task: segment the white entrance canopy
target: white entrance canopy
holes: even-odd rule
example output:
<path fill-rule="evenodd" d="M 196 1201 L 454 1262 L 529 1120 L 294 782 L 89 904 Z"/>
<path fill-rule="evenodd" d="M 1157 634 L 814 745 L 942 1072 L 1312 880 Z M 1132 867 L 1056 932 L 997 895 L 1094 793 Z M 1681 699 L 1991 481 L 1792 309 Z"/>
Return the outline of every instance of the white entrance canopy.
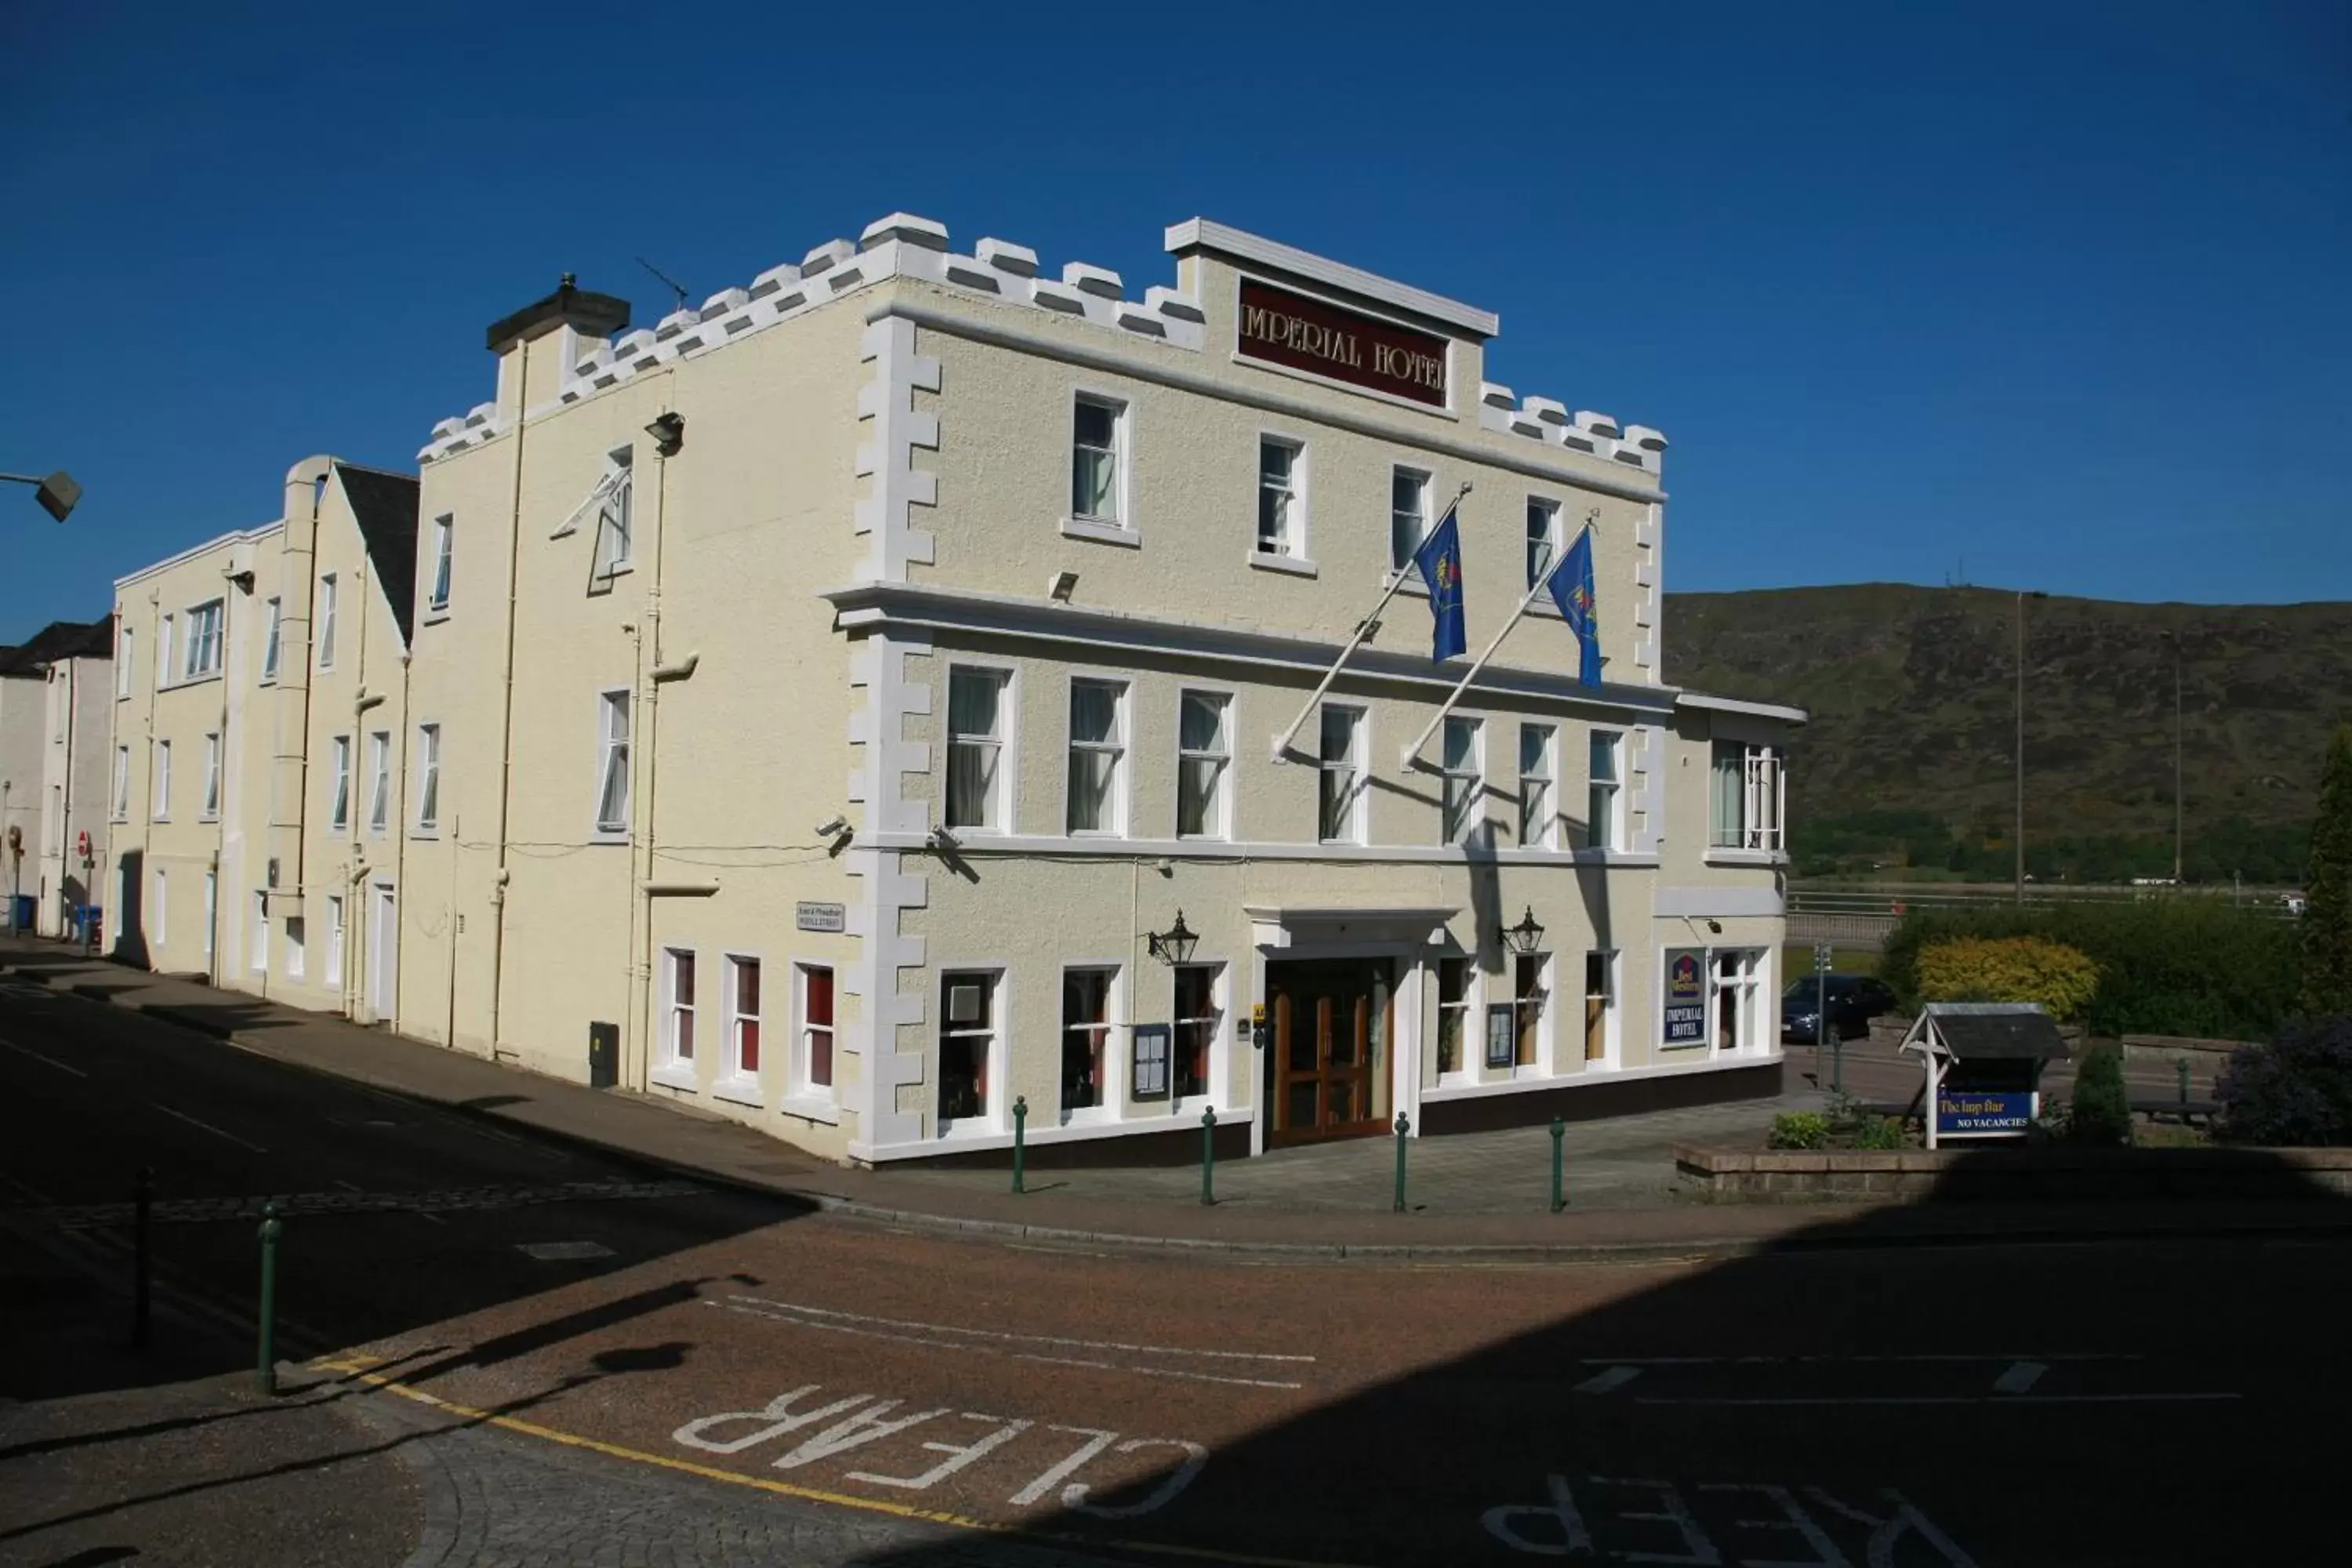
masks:
<path fill-rule="evenodd" d="M 1335 942 L 1400 942 L 1419 945 L 1442 945 L 1445 940 L 1444 927 L 1460 910 L 1456 907 L 1355 908 L 1244 906 L 1253 924 L 1253 942 L 1258 947 L 1276 949 Z"/>

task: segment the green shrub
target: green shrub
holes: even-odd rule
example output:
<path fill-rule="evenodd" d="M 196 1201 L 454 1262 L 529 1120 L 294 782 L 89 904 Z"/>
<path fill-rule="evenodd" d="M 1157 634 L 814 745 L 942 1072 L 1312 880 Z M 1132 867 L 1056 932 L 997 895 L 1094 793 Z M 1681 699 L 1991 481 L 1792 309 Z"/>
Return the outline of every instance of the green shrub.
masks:
<path fill-rule="evenodd" d="M 1831 1126 L 1828 1117 L 1817 1112 L 1794 1112 L 1776 1115 L 1768 1138 L 1768 1147 L 1778 1150 L 1819 1150 L 1826 1148 L 1830 1142 Z"/>
<path fill-rule="evenodd" d="M 1916 963 L 1917 983 L 1923 1001 L 1978 1000 L 2039 1004 L 2054 1017 L 2070 1020 L 2089 1005 L 2097 991 L 2100 973 L 2090 959 L 2075 948 L 2034 935 L 1995 938 L 1960 937 L 1937 942 L 1919 949 Z"/>
<path fill-rule="evenodd" d="M 2071 1132 L 2074 1142 L 2097 1144 L 2123 1144 L 2131 1142 L 2131 1116 L 2123 1072 L 2120 1047 L 2104 1043 L 2092 1048 L 2083 1058 L 2074 1088 L 2070 1118 Z"/>
<path fill-rule="evenodd" d="M 2218 1134 L 2227 1142 L 2279 1146 L 2340 1146 L 2352 1143 L 2352 1016 L 2302 1021 L 2286 1028 L 2275 1042 L 2234 1051 L 2218 1088 L 2221 1108 Z"/>
<path fill-rule="evenodd" d="M 1887 939 L 1880 973 L 1907 1009 L 1923 1001 L 1919 966 L 1924 949 L 1954 940 L 2037 937 L 2074 948 L 2095 964 L 2100 979 L 2082 1018 L 2092 1034 L 2108 1037 L 2141 1033 L 2252 1040 L 2269 1040 L 2294 1009 L 2301 958 L 2294 923 L 2234 907 L 2222 898 L 2183 895 L 2127 903 L 2084 902 L 1916 911 L 1906 916 Z"/>
<path fill-rule="evenodd" d="M 1902 1124 L 1895 1119 L 1867 1114 L 1857 1121 L 1852 1130 L 1853 1148 L 1864 1151 L 1890 1151 L 1903 1149 L 1906 1143 Z"/>

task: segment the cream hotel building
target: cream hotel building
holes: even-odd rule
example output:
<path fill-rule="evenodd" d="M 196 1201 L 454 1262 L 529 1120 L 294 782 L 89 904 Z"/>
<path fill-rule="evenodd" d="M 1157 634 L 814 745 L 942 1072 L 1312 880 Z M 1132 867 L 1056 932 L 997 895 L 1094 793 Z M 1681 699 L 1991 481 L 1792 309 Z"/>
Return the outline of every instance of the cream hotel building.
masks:
<path fill-rule="evenodd" d="M 1190 1158 L 1208 1110 L 1229 1153 L 1408 1126 L 1414 1135 L 1777 1091 L 1782 749 L 1801 712 L 1681 690 L 1664 680 L 1663 435 L 1486 380 L 1494 314 L 1202 219 L 1166 231 L 1175 281 L 1129 299 L 1117 274 L 990 238 L 960 251 L 940 224 L 898 213 L 639 331 L 620 300 L 564 286 L 490 328 L 493 395 L 436 428 L 413 476 L 310 458 L 287 473 L 281 514 L 119 583 L 109 927 L 122 956 L 541 1071 L 689 1100 L 814 1151 L 862 1163 L 1003 1154 L 1020 1103 L 1038 1157 Z M 1488 644 L 1543 566 L 1591 526 L 1604 680 L 1580 685 L 1575 638 L 1542 594 L 1414 755 L 1468 660 L 1434 663 L 1412 552 L 1457 494 L 1471 652 Z M 1372 637 L 1317 689 L 1397 577 Z"/>

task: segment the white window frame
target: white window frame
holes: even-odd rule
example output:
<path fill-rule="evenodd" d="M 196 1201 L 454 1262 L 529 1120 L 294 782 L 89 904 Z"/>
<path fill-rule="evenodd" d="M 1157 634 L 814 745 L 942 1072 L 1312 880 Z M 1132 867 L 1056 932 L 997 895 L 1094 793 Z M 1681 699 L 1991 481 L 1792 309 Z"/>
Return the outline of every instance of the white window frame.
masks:
<path fill-rule="evenodd" d="M 225 652 L 226 599 L 215 598 L 190 605 L 185 612 L 183 679 L 191 682 L 221 675 Z"/>
<path fill-rule="evenodd" d="M 262 650 L 262 663 L 257 683 L 263 685 L 274 684 L 278 680 L 282 649 L 283 611 L 282 598 L 273 595 L 265 601 L 265 638 Z"/>
<path fill-rule="evenodd" d="M 1125 838 L 1129 834 L 1129 794 L 1131 683 L 1121 677 L 1080 670 L 1072 672 L 1069 682 L 1069 700 L 1065 709 L 1064 832 L 1070 837 Z M 1076 799 L 1070 789 L 1070 764 L 1081 751 L 1110 756 L 1110 777 L 1105 826 L 1082 829 L 1074 825 Z M 1105 688 L 1112 693 L 1113 728 L 1110 741 L 1101 742 L 1080 742 L 1067 721 L 1073 718 L 1079 686 Z"/>
<path fill-rule="evenodd" d="M 305 945 L 307 931 L 303 916 L 289 916 L 285 921 L 284 961 L 284 973 L 289 979 L 299 980 L 304 978 L 306 963 Z"/>
<path fill-rule="evenodd" d="M 1612 949 L 1588 949 L 1585 952 L 1589 973 L 1590 961 L 1596 957 L 1601 960 L 1603 994 L 1603 1055 L 1599 1058 L 1584 1057 L 1583 1071 L 1613 1069 L 1622 1063 L 1622 951 Z M 1587 1022 L 1583 1012 L 1593 996 L 1588 984 L 1580 1000 L 1580 1009 L 1577 1018 L 1579 1056 L 1584 1056 Z"/>
<path fill-rule="evenodd" d="M 1390 511 L 1391 577 L 1412 573 L 1413 557 L 1422 542 L 1425 542 L 1435 521 L 1430 516 L 1433 473 L 1405 463 L 1391 466 Z M 1413 482 L 1415 503 L 1411 512 L 1396 504 L 1396 482 L 1408 479 Z M 1401 524 L 1409 515 L 1414 518 L 1416 526 L 1409 546 L 1402 537 Z"/>
<path fill-rule="evenodd" d="M 417 742 L 415 766 L 416 816 L 411 830 L 414 837 L 432 837 L 437 834 L 439 823 L 441 762 L 440 748 L 441 726 L 437 721 L 420 722 L 415 727 Z"/>
<path fill-rule="evenodd" d="M 335 573 L 325 573 L 319 577 L 317 593 L 319 608 L 315 635 L 316 655 L 313 668 L 320 671 L 332 670 L 335 663 L 339 600 L 338 579 Z"/>
<path fill-rule="evenodd" d="M 840 1070 L 840 974 L 838 965 L 797 960 L 791 966 L 792 1035 L 788 1043 L 789 1079 L 787 1109 L 822 1120 L 834 1120 Z M 819 971 L 830 977 L 833 1016 L 831 1022 L 819 1026 L 809 1019 L 809 977 Z M 811 1070 L 813 1037 L 821 1030 L 828 1038 L 828 1080 L 821 1084 L 814 1081 Z"/>
<path fill-rule="evenodd" d="M 170 798 L 172 780 L 171 753 L 172 742 L 168 739 L 157 739 L 151 743 L 151 771 L 152 774 L 151 820 L 160 822 L 170 821 Z"/>
<path fill-rule="evenodd" d="M 443 513 L 435 518 L 432 524 L 431 574 L 428 579 L 426 610 L 434 614 L 446 614 L 449 605 L 454 563 L 454 513 Z"/>
<path fill-rule="evenodd" d="M 200 937 L 203 962 L 208 975 L 213 971 L 215 963 L 217 919 L 218 874 L 215 867 L 206 867 L 203 887 L 203 923 Z"/>
<path fill-rule="evenodd" d="M 159 619 L 156 655 L 155 686 L 160 690 L 173 685 L 172 661 L 173 658 L 175 618 L 172 614 L 164 614 Z"/>
<path fill-rule="evenodd" d="M 1123 1118 L 1127 1091 L 1122 1047 L 1127 1038 L 1125 998 L 1127 966 L 1108 960 L 1064 963 L 1057 975 L 1055 1061 L 1058 1120 L 1062 1125 L 1087 1125 L 1118 1121 Z M 1060 1089 L 1061 1071 L 1070 1027 L 1062 1012 L 1069 979 L 1074 972 L 1105 975 L 1102 1020 L 1086 1027 L 1098 1036 L 1100 1070 L 1099 1099 L 1095 1106 L 1073 1107 L 1062 1102 Z"/>
<path fill-rule="evenodd" d="M 368 830 L 371 835 L 381 836 L 388 830 L 391 798 L 392 755 L 390 749 L 391 731 L 380 731 L 369 733 L 369 757 L 371 798 Z"/>
<path fill-rule="evenodd" d="M 251 970 L 257 973 L 266 973 L 268 967 L 270 935 L 268 910 L 268 894 L 264 889 L 254 892 L 253 919 L 250 934 L 248 960 Z"/>
<path fill-rule="evenodd" d="M 135 627 L 124 622 L 118 627 L 119 646 L 117 661 L 115 694 L 118 700 L 126 700 L 131 695 L 134 664 L 136 656 Z"/>
<path fill-rule="evenodd" d="M 1515 1079 L 1552 1077 L 1556 1052 L 1556 954 L 1548 951 L 1536 953 L 1506 952 L 1509 964 L 1506 977 L 1513 1007 L 1514 1061 L 1507 1076 Z M 1536 1011 L 1532 1061 L 1523 1063 L 1517 1060 L 1521 1026 L 1520 1009 L 1532 1005 Z M 1532 999 L 1523 998 L 1518 994 L 1518 970 L 1522 963 L 1534 962 L 1536 991 Z"/>
<path fill-rule="evenodd" d="M 205 763 L 203 794 L 200 802 L 200 821 L 217 822 L 221 814 L 223 782 L 223 738 L 220 731 L 207 731 L 205 735 Z"/>
<path fill-rule="evenodd" d="M 1561 506 L 1557 500 L 1530 494 L 1526 501 L 1526 530 L 1527 588 L 1533 588 L 1559 560 Z M 1538 553 L 1539 544 L 1544 549 L 1539 565 Z"/>
<path fill-rule="evenodd" d="M 1175 733 L 1177 754 L 1174 835 L 1179 840 L 1230 842 L 1234 837 L 1234 740 L 1238 725 L 1236 695 L 1231 689 L 1190 685 L 1180 688 L 1175 718 Z M 1183 826 L 1184 764 L 1189 761 L 1215 762 L 1218 765 L 1204 833 L 1186 833 Z M 1184 702 L 1188 697 L 1210 699 L 1223 711 L 1221 729 L 1222 752 L 1187 750 L 1182 742 Z"/>
<path fill-rule="evenodd" d="M 1585 830 L 1587 849 L 1604 854 L 1622 851 L 1626 842 L 1626 822 L 1624 780 L 1626 746 L 1624 731 L 1595 728 L 1588 732 L 1588 795 Z M 1601 778 L 1593 765 L 1597 753 L 1604 751 L 1611 762 L 1611 777 Z M 1595 831 L 1596 818 L 1605 805 L 1608 817 L 1605 833 Z"/>
<path fill-rule="evenodd" d="M 1309 575 L 1315 574 L 1309 535 L 1311 484 L 1308 444 L 1302 437 L 1270 430 L 1259 431 L 1255 479 L 1255 507 L 1253 513 L 1249 561 L 1254 565 Z M 1268 549 L 1265 540 L 1263 512 L 1269 487 L 1265 471 L 1265 449 L 1270 447 L 1286 449 L 1291 457 L 1286 494 L 1288 501 L 1285 538 L 1280 548 Z"/>
<path fill-rule="evenodd" d="M 940 1137 L 1001 1132 L 1007 1123 L 1011 1098 L 1005 1082 L 1010 994 L 1007 965 L 979 962 L 937 972 L 938 1024 L 933 1048 L 940 1053 L 931 1108 L 936 1131 Z M 985 986 L 987 1010 L 990 1019 L 988 1049 L 982 1068 L 986 1093 L 983 1110 L 980 1116 L 950 1121 L 940 1114 L 939 1093 L 945 1088 L 944 1043 L 949 1035 L 971 1036 L 982 1031 L 958 1027 L 950 1016 L 950 981 L 977 980 Z"/>
<path fill-rule="evenodd" d="M 592 547 L 592 574 L 593 582 L 603 584 L 634 570 L 634 445 L 624 445 L 607 452 L 605 477 L 600 488 L 604 491 L 597 505 L 595 538 Z"/>
<path fill-rule="evenodd" d="M 1716 738 L 1708 752 L 1708 853 L 1713 857 L 1749 855 L 1778 858 L 1786 852 L 1786 756 L 1777 744 Z M 1731 825 L 1721 822 L 1725 761 L 1737 757 L 1739 775 L 1738 820 Z"/>
<path fill-rule="evenodd" d="M 1439 952 L 1428 962 L 1426 982 L 1435 1015 L 1436 1030 L 1430 1036 L 1429 1051 L 1436 1084 L 1441 1087 L 1475 1082 L 1484 1068 L 1483 972 L 1475 952 Z M 1445 1070 L 1438 1055 L 1442 1040 L 1444 1016 L 1449 1010 L 1462 1014 L 1459 1056 L 1454 1068 Z M 1455 961 L 1464 965 L 1465 983 L 1461 999 L 1453 1003 L 1444 1002 L 1441 964 Z"/>
<path fill-rule="evenodd" d="M 698 1016 L 703 1007 L 701 966 L 696 948 L 666 945 L 662 950 L 660 978 L 660 1005 L 656 1058 L 651 1075 L 655 1081 L 675 1089 L 692 1090 L 699 1089 L 696 1068 L 701 1047 Z M 686 959 L 695 972 L 695 999 L 681 1006 L 677 999 L 680 958 Z M 678 1047 L 682 1033 L 688 1042 L 689 1051 L 681 1055 Z"/>
<path fill-rule="evenodd" d="M 322 981 L 328 984 L 340 985 L 343 980 L 344 945 L 346 934 L 346 904 L 342 894 L 329 894 L 325 896 L 328 927 Z"/>
<path fill-rule="evenodd" d="M 1123 543 L 1137 542 L 1130 481 L 1133 447 L 1133 405 L 1129 397 L 1081 386 L 1074 391 L 1070 405 L 1066 502 L 1063 531 L 1067 534 Z M 1108 449 L 1113 469 L 1110 493 L 1113 513 L 1108 516 L 1079 510 L 1076 464 L 1082 446 L 1077 437 L 1077 410 L 1087 405 L 1108 409 L 1112 417 L 1112 445 Z M 1103 450 L 1086 444 L 1085 451 Z"/>
<path fill-rule="evenodd" d="M 940 782 L 940 822 L 957 834 L 1004 835 L 1015 831 L 1014 814 L 1017 810 L 1020 712 L 1020 674 L 1014 667 L 961 660 L 949 665 L 947 710 L 941 720 L 946 735 L 942 754 L 945 768 Z M 959 742 L 953 725 L 952 687 L 959 673 L 996 679 L 1001 689 L 996 712 L 996 735 L 991 739 L 974 739 L 962 743 L 995 745 L 996 752 L 994 781 L 984 816 L 993 820 L 974 824 L 951 823 L 949 811 L 955 750 Z"/>
<path fill-rule="evenodd" d="M 1523 848 L 1547 850 L 1556 847 L 1559 814 L 1556 795 L 1559 769 L 1558 724 L 1523 721 L 1519 726 L 1519 770 L 1518 846 Z M 1528 771 L 1528 738 L 1538 733 L 1542 738 L 1535 762 L 1541 771 L 1531 774 Z"/>
<path fill-rule="evenodd" d="M 1769 947 L 1725 946 L 1706 950 L 1707 1047 L 1710 1058 L 1746 1058 L 1766 1054 L 1778 1039 L 1777 1013 L 1768 1032 L 1764 998 L 1778 996 Z M 1736 1010 L 1732 1022 L 1734 1043 L 1728 1047 L 1722 1045 L 1723 1010 L 1726 994 L 1730 994 Z M 1729 981 L 1721 976 L 1721 964 L 1727 958 L 1738 963 L 1738 972 Z"/>
<path fill-rule="evenodd" d="M 1171 1059 L 1169 1069 L 1171 1102 L 1176 1114 L 1198 1121 L 1200 1110 L 1227 1104 L 1230 1093 L 1230 1058 L 1234 1020 L 1230 989 L 1234 965 L 1224 959 L 1202 958 L 1196 955 L 1184 963 L 1171 966 Z M 1181 1053 L 1183 1026 L 1198 1021 L 1213 1024 L 1203 1092 L 1196 1095 L 1178 1095 L 1176 1057 Z M 1176 976 L 1186 969 L 1210 971 L 1209 1001 L 1213 1015 L 1185 1016 L 1175 1011 Z M 1131 1064 L 1131 1035 L 1128 1050 Z"/>
<path fill-rule="evenodd" d="M 761 1104 L 761 1083 L 769 1054 L 770 1037 L 764 1027 L 769 977 L 762 954 L 731 948 L 721 953 L 721 976 L 725 990 L 723 1001 L 723 1058 L 720 1073 L 712 1085 L 713 1097 L 755 1106 Z M 760 1011 L 746 1015 L 740 1007 L 740 971 L 747 963 L 759 971 Z M 758 1063 L 747 1070 L 742 1062 L 741 1025 L 747 1021 L 760 1030 Z"/>
<path fill-rule="evenodd" d="M 1368 809 L 1370 711 L 1368 705 L 1324 700 L 1318 708 L 1317 793 L 1314 809 L 1317 843 L 1362 846 L 1368 839 Z M 1341 772 L 1349 776 L 1342 833 L 1328 836 L 1323 804 L 1324 776 Z M 1324 716 L 1335 710 L 1352 714 L 1349 755 L 1344 759 L 1328 759 L 1323 755 Z"/>
<path fill-rule="evenodd" d="M 1446 715 L 1439 737 L 1440 808 L 1440 844 L 1466 845 L 1475 842 L 1484 820 L 1483 804 L 1486 792 L 1486 723 L 1481 717 L 1459 714 Z M 1466 731 L 1468 738 L 1466 766 L 1456 766 L 1451 760 L 1451 740 L 1458 733 Z M 1452 796 L 1458 786 L 1463 792 L 1457 803 Z"/>
<path fill-rule="evenodd" d="M 599 842 L 627 842 L 632 827 L 634 710 L 633 693 L 627 686 L 606 689 L 597 694 L 597 757 L 591 832 Z M 604 809 L 616 761 L 619 766 L 619 809 L 617 818 L 609 819 Z M 622 732 L 615 735 L 614 715 L 619 714 Z"/>
<path fill-rule="evenodd" d="M 129 795 L 129 745 L 119 744 L 114 747 L 114 769 L 110 819 L 115 822 L 127 822 Z"/>
<path fill-rule="evenodd" d="M 352 779 L 352 737 L 346 734 L 331 737 L 330 795 L 327 830 L 331 836 L 341 836 L 350 830 Z"/>

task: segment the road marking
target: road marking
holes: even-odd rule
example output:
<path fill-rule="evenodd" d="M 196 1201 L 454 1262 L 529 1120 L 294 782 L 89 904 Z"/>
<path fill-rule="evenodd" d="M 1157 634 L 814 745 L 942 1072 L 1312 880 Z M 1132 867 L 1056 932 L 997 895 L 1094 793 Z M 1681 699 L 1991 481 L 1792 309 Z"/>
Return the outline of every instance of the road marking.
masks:
<path fill-rule="evenodd" d="M 739 1298 L 730 1300 L 708 1300 L 705 1304 L 779 1323 L 873 1339 L 1004 1357 L 1045 1364 L 1062 1365 L 1229 1385 L 1295 1391 L 1304 1386 L 1298 1382 L 1240 1377 L 1177 1368 L 1129 1365 L 1102 1360 L 1047 1354 L 919 1333 L 868 1328 L 741 1303 L 758 1299 Z M 977 1333 L 982 1331 L 942 1330 L 946 1333 Z M 849 1314 L 827 1314 L 829 1318 L 856 1316 Z M 1196 1352 L 1210 1354 L 1236 1352 Z"/>
<path fill-rule="evenodd" d="M 1786 1396 L 1644 1396 L 1633 1401 L 1639 1405 L 1741 1406 L 1934 1405 L 2021 1405 L 2233 1401 L 2244 1397 L 2238 1392 L 2170 1392 L 2060 1394 Z"/>
<path fill-rule="evenodd" d="M 2013 1395 L 2025 1394 L 2035 1384 L 2048 1369 L 2045 1363 L 2030 1361 L 2017 1361 L 2011 1365 L 1994 1381 L 1993 1387 L 1996 1393 Z"/>
<path fill-rule="evenodd" d="M 84 1070 L 67 1063 L 5 1039 L 0 1039 L 0 1046 L 22 1055 L 79 1078 L 88 1079 L 89 1075 Z"/>
<path fill-rule="evenodd" d="M 1053 1346 L 1125 1352 L 1273 1363 L 1314 1363 L 1317 1357 L 1307 1354 L 1198 1349 L 1024 1333 L 889 1319 L 756 1297 L 738 1296 L 727 1300 L 803 1315 L 889 1328 Z"/>
<path fill-rule="evenodd" d="M 363 1357 L 354 1360 L 321 1360 L 312 1364 L 473 1424 L 489 1426 L 567 1447 L 764 1492 L 981 1533 L 1019 1537 L 1023 1540 L 1234 1565 L 1238 1568 L 1363 1568 L 1342 1561 L 1297 1559 L 1052 1530 L 1017 1521 L 994 1522 L 898 1502 L 830 1491 L 635 1449 L 448 1400 L 365 1368 L 380 1363 L 380 1358 Z"/>
<path fill-rule="evenodd" d="M 1624 1366 L 1740 1365 L 1778 1364 L 1943 1363 L 2003 1362 L 2011 1363 L 2139 1362 L 2148 1358 L 2136 1352 L 2038 1352 L 2030 1355 L 1970 1352 L 1935 1352 L 1885 1354 L 1710 1355 L 1640 1357 L 1634 1356 L 1586 1357 L 1580 1364 L 1602 1367 Z"/>
<path fill-rule="evenodd" d="M 576 1240 L 515 1244 L 518 1250 L 535 1259 L 542 1261 L 562 1261 L 593 1259 L 615 1256 L 612 1248 L 592 1240 Z"/>
<path fill-rule="evenodd" d="M 1639 1376 L 1642 1369 L 1636 1366 L 1618 1365 L 1610 1367 L 1574 1386 L 1574 1391 L 1596 1394 L 1609 1393 L 1626 1384 Z"/>
<path fill-rule="evenodd" d="M 241 1137 L 158 1102 L 149 1102 L 152 1108 L 165 1114 L 257 1153 L 267 1154 L 268 1150 Z"/>

